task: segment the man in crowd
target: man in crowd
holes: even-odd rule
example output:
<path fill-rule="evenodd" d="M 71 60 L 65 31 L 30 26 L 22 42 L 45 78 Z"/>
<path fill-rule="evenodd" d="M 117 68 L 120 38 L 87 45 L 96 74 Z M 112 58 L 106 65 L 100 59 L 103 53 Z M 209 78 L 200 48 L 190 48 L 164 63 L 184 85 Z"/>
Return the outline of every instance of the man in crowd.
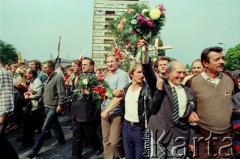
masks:
<path fill-rule="evenodd" d="M 154 68 L 156 71 L 156 75 L 164 78 L 166 77 L 166 67 L 169 62 L 171 62 L 170 58 L 165 56 L 162 56 L 158 58 L 154 63 Z"/>
<path fill-rule="evenodd" d="M 57 144 L 55 145 L 65 144 L 65 140 L 63 132 L 58 120 L 58 113 L 62 113 L 63 109 L 64 111 L 64 106 L 66 102 L 66 91 L 64 81 L 62 77 L 58 75 L 55 71 L 55 63 L 50 60 L 43 63 L 43 71 L 48 77 L 44 87 L 43 100 L 45 108 L 46 118 L 40 135 L 33 147 L 31 152 L 26 156 L 29 158 L 33 158 L 37 155 L 46 139 L 46 136 L 52 127 L 55 133 L 55 135 L 58 140 Z"/>
<path fill-rule="evenodd" d="M 193 78 L 191 77 L 195 76 L 204 71 L 204 68 L 202 64 L 200 59 L 197 59 L 193 61 L 191 66 L 191 70 L 192 74 L 185 76 L 184 80 L 183 80 L 182 84 L 185 84 L 186 83 L 188 79 Z"/>
<path fill-rule="evenodd" d="M 34 136 L 34 131 L 36 130 L 37 126 L 44 122 L 43 109 L 43 105 L 40 105 L 39 100 L 42 96 L 43 90 L 43 85 L 41 81 L 37 77 L 37 72 L 36 70 L 32 68 L 28 68 L 26 71 L 25 75 L 27 80 L 30 82 L 28 91 L 24 93 L 25 100 L 28 101 L 28 104 L 27 104 L 24 116 L 23 134 L 22 141 L 22 147 L 19 148 L 19 150 L 23 150 L 27 148 L 32 146 L 34 142 L 33 140 Z"/>
<path fill-rule="evenodd" d="M 37 77 L 42 81 L 40 82 L 45 83 L 47 79 L 47 77 L 41 70 L 41 62 L 37 60 L 31 60 L 29 64 L 29 68 L 32 68 L 36 70 L 37 72 Z"/>
<path fill-rule="evenodd" d="M 121 139 L 121 130 L 122 126 L 121 125 L 123 109 L 121 105 L 109 106 L 112 101 L 111 99 L 108 99 L 103 102 L 102 107 L 102 112 L 101 114 L 102 118 L 101 123 L 102 121 L 103 144 L 104 148 L 104 158 L 107 159 L 112 159 L 118 157 L 123 157 L 124 155 L 123 151 L 123 147 Z M 127 73 L 123 71 L 119 68 L 119 61 L 118 57 L 114 54 L 108 54 L 106 59 L 107 67 L 108 71 L 109 71 L 105 79 L 105 80 L 109 85 L 111 89 L 114 89 L 113 94 L 115 97 L 119 97 L 123 96 L 123 89 L 129 82 L 129 78 Z"/>
<path fill-rule="evenodd" d="M 9 72 L 3 68 L 2 67 L 0 62 L 0 154 L 1 158 L 5 158 L 18 159 L 18 155 L 13 147 L 7 139 L 2 132 L 3 124 L 4 120 L 8 114 L 9 113 L 13 111 L 14 107 L 14 90 L 12 76 L 11 78 L 10 72 Z"/>
<path fill-rule="evenodd" d="M 193 148 L 192 131 L 188 122 L 188 117 L 195 107 L 195 100 L 193 92 L 187 87 L 182 85 L 181 84 L 185 75 L 185 67 L 182 63 L 178 61 L 174 61 L 169 63 L 166 68 L 166 78 L 155 77 L 152 68 L 151 63 L 148 52 L 148 44 L 145 40 L 140 40 L 138 44 L 140 46 L 145 45 L 145 55 L 143 63 L 143 71 L 146 81 L 149 86 L 154 92 L 153 102 L 150 111 L 154 114 L 149 118 L 148 128 L 151 132 L 153 140 L 152 151 L 151 157 L 160 159 L 165 158 L 180 158 L 184 159 L 186 156 L 186 151 L 189 145 L 193 152 Z"/>
<path fill-rule="evenodd" d="M 192 78 L 191 83 L 188 83 L 190 87 L 196 95 L 197 101 L 197 107 L 196 112 L 193 112 L 189 118 L 189 122 L 197 122 L 198 124 L 197 136 L 195 152 L 195 157 L 204 159 L 212 157 L 221 158 L 231 158 L 231 123 L 230 118 L 231 118 L 233 109 L 231 100 L 234 93 L 234 83 L 232 79 L 227 74 L 223 73 L 224 67 L 224 58 L 221 47 L 210 47 L 203 50 L 201 56 L 201 61 L 205 69 L 205 71 Z"/>
<path fill-rule="evenodd" d="M 79 60 L 73 60 L 71 64 L 72 73 L 68 79 L 67 82 L 67 87 L 68 93 L 71 93 L 75 88 L 77 83 L 79 82 L 81 70 L 81 65 L 82 67 L 81 63 L 83 63 Z"/>
<path fill-rule="evenodd" d="M 83 88 L 78 88 L 78 82 L 77 85 L 77 89 L 82 89 L 83 97 L 81 98 L 74 99 L 72 103 L 72 111 L 71 111 L 73 126 L 73 137 L 72 154 L 72 158 L 75 159 L 82 159 L 83 144 L 84 136 L 86 135 L 89 142 L 92 147 L 96 152 L 98 156 L 102 150 L 100 149 L 102 148 L 101 143 L 96 133 L 96 130 L 100 122 L 99 121 L 100 114 L 98 112 L 96 105 L 93 101 L 89 91 Z M 83 75 L 79 78 L 87 78 L 95 74 L 93 70 L 94 70 L 94 62 L 91 58 L 85 57 L 82 61 L 82 69 Z M 75 79 L 78 80 L 80 79 Z"/>

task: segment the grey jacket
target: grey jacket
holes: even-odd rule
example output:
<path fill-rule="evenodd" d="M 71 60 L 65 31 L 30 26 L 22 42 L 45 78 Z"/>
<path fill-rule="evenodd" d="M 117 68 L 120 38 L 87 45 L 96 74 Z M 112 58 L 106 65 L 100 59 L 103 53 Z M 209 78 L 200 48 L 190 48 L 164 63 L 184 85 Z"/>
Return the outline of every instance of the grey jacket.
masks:
<path fill-rule="evenodd" d="M 64 80 L 61 76 L 56 73 L 55 73 L 50 77 L 48 78 L 46 82 L 44 87 L 43 100 L 45 106 L 48 106 L 55 107 L 59 105 L 61 106 L 65 104 L 66 102 L 66 90 L 64 82 Z"/>

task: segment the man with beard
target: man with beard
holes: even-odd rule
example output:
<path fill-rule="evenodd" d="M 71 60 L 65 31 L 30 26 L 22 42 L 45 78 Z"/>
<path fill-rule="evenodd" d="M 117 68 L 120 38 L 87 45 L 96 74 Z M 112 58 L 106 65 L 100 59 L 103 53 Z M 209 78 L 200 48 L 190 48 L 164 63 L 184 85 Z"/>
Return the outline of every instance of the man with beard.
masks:
<path fill-rule="evenodd" d="M 223 49 L 220 47 L 210 47 L 203 50 L 201 56 L 201 61 L 205 69 L 205 71 L 192 78 L 188 85 L 193 91 L 196 95 L 197 102 L 197 106 L 196 111 L 191 114 L 188 121 L 198 123 L 197 137 L 195 151 L 195 158 L 203 158 L 203 159 L 211 157 L 222 158 L 231 158 L 231 123 L 230 119 L 232 115 L 233 108 L 231 99 L 234 92 L 234 83 L 232 79 L 227 75 L 223 73 L 224 67 L 224 56 L 222 52 Z"/>

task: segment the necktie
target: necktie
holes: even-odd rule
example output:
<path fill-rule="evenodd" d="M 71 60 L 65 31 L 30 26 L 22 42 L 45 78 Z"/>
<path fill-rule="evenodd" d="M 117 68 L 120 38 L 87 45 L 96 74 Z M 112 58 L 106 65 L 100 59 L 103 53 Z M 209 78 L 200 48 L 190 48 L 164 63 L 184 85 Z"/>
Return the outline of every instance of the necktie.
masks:
<path fill-rule="evenodd" d="M 173 110 L 173 119 L 174 123 L 178 123 L 179 117 L 179 106 L 177 93 L 175 89 L 175 88 L 174 86 L 172 92 L 173 90 L 172 94 L 173 92 L 173 99 L 174 103 Z"/>

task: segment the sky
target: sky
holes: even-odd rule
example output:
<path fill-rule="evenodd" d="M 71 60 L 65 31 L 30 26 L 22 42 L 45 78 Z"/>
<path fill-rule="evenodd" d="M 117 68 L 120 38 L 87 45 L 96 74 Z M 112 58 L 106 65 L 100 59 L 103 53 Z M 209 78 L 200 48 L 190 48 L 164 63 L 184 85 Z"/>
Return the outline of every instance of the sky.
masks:
<path fill-rule="evenodd" d="M 23 58 L 28 60 L 37 59 L 41 61 L 50 59 L 51 55 L 55 58 L 57 55 L 57 48 L 60 35 L 61 41 L 60 57 L 67 59 L 77 59 L 86 48 L 85 56 L 91 57 L 93 10 L 94 0 L 5 0 L 0 0 L 0 39 L 11 44 L 21 52 Z M 150 6 L 153 7 L 159 4 L 164 4 L 166 9 L 166 20 L 165 25 L 161 31 L 161 35 L 164 45 L 172 45 L 172 49 L 166 51 L 166 55 L 174 58 L 186 64 L 190 64 L 195 59 L 200 58 L 201 51 L 206 47 L 215 46 L 222 46 L 226 50 L 240 43 L 240 0 L 149 0 Z"/>

